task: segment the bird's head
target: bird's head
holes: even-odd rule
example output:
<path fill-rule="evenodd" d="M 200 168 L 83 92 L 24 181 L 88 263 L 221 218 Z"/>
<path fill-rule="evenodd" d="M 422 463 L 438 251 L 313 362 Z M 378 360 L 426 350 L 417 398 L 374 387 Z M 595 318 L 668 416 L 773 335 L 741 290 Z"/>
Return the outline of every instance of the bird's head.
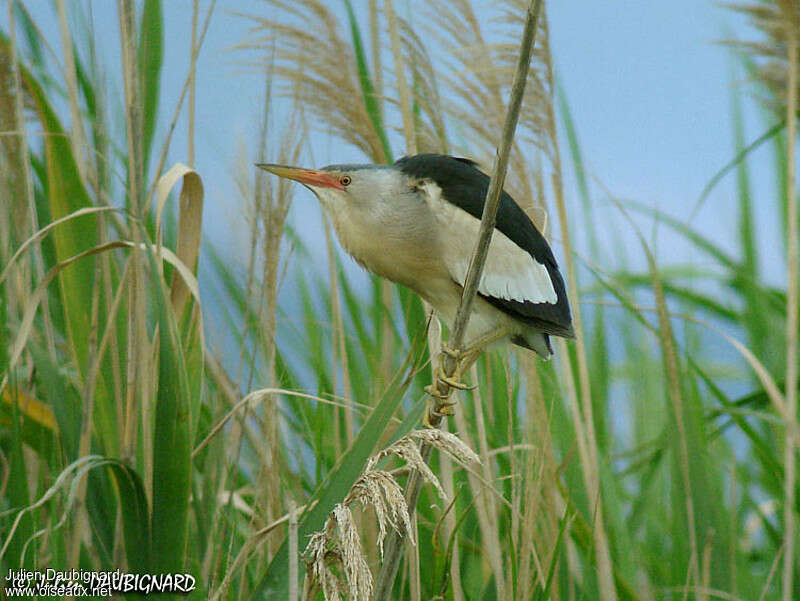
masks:
<path fill-rule="evenodd" d="M 339 164 L 316 169 L 310 169 L 271 164 L 259 164 L 258 167 L 278 176 L 299 182 L 314 193 L 330 218 L 342 247 L 363 266 L 381 276 L 418 290 L 414 274 L 434 254 L 433 247 L 432 222 L 414 186 L 414 180 L 396 166 Z"/>
<path fill-rule="evenodd" d="M 299 182 L 312 191 L 318 198 L 324 207 L 337 212 L 355 209 L 368 210 L 380 210 L 381 204 L 397 196 L 398 192 L 403 191 L 403 178 L 400 173 L 390 167 L 367 164 L 330 165 L 317 170 L 273 164 L 258 164 L 258 167 L 276 175 Z"/>

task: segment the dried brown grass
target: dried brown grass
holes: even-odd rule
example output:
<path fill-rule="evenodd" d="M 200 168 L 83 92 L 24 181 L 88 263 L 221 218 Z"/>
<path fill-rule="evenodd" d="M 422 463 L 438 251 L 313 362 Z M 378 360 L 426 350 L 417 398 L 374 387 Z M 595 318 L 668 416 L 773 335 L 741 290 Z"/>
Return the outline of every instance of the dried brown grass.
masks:
<path fill-rule="evenodd" d="M 399 484 L 391 473 L 377 466 L 381 461 L 390 457 L 400 458 L 413 473 L 418 473 L 433 486 L 442 498 L 447 498 L 438 478 L 428 466 L 420 453 L 419 442 L 425 443 L 447 454 L 450 458 L 462 465 L 480 462 L 478 456 L 455 435 L 438 430 L 415 430 L 369 458 L 363 471 L 341 503 L 337 504 L 326 521 L 323 529 L 312 534 L 303 554 L 308 568 L 304 585 L 304 601 L 311 601 L 318 590 L 322 590 L 325 601 L 336 601 L 342 598 L 369 601 L 374 591 L 374 585 L 352 509 L 357 505 L 374 513 L 378 528 L 377 542 L 381 557 L 384 557 L 384 542 L 388 532 L 406 532 L 412 545 L 416 544 L 408 503 Z"/>
<path fill-rule="evenodd" d="M 275 14 L 279 12 L 286 17 L 285 21 L 248 15 L 256 24 L 256 34 L 253 39 L 239 47 L 263 50 L 275 46 L 275 77 L 286 86 L 283 92 L 296 97 L 297 101 L 312 118 L 358 148 L 375 161 L 384 164 L 387 160 L 379 136 L 368 113 L 359 84 L 353 48 L 340 34 L 341 14 L 333 12 L 326 3 L 316 0 L 304 0 L 300 2 L 285 2 L 281 0 L 267 0 Z"/>

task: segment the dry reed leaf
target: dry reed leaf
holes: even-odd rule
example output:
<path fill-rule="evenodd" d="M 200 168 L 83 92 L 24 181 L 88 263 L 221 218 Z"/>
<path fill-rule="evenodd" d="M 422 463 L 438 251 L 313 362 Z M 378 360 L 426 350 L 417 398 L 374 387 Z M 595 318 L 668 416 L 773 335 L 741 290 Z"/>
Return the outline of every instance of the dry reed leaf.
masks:
<path fill-rule="evenodd" d="M 17 390 L 15 394 L 16 399 L 12 399 L 10 391 L 6 388 L 2 393 L 2 401 L 10 405 L 16 403 L 19 411 L 26 415 L 30 419 L 57 434 L 58 432 L 58 426 L 52 409 L 50 406 L 21 390 Z"/>
<path fill-rule="evenodd" d="M 171 250 L 163 247 L 157 257 L 159 259 L 165 261 L 174 267 L 175 271 L 180 277 L 183 283 L 199 307 L 200 301 L 199 284 L 192 270 Z M 131 248 L 136 247 L 131 242 L 123 242 L 122 245 Z M 143 243 L 139 245 L 140 250 L 145 251 L 150 249 Z M 202 339 L 202 327 L 200 333 Z"/>
<path fill-rule="evenodd" d="M 178 234 L 175 254 L 188 268 L 191 272 L 195 271 L 202 237 L 203 185 L 201 177 L 191 168 L 181 163 L 177 163 L 158 179 L 157 187 L 156 230 L 156 245 L 159 250 L 162 245 L 162 234 L 161 229 L 163 210 L 170 193 L 177 182 L 182 179 L 179 204 Z M 178 316 L 187 298 L 188 290 L 184 282 L 179 278 L 173 278 L 171 289 L 171 300 Z"/>

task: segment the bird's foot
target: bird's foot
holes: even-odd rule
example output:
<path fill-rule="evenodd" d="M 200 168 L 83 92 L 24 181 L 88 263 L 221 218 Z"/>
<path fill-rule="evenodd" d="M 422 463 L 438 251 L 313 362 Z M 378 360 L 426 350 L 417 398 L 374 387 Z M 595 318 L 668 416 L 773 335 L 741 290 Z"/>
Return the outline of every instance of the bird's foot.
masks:
<path fill-rule="evenodd" d="M 467 390 L 472 390 L 478 387 L 466 384 L 459 379 L 459 371 L 458 367 L 452 376 L 448 376 L 441 365 L 440 365 L 435 376 L 435 380 L 433 384 L 429 385 L 424 388 L 425 392 L 432 397 L 422 423 L 426 427 L 431 428 L 435 427 L 432 422 L 435 420 L 438 424 L 442 417 L 454 415 L 454 408 L 457 403 L 450 400 L 450 389 Z"/>
<path fill-rule="evenodd" d="M 460 379 L 460 371 L 457 367 L 453 375 L 449 376 L 446 374 L 442 365 L 440 365 L 435 376 L 435 383 L 431 385 L 426 386 L 424 390 L 433 398 L 446 401 L 449 397 L 449 388 L 461 390 L 474 390 L 477 386 L 464 383 Z"/>
<path fill-rule="evenodd" d="M 422 420 L 423 426 L 429 429 L 437 429 L 442 417 L 455 415 L 454 406 L 458 403 L 450 401 L 445 401 L 435 396 L 429 403 Z M 435 419 L 436 424 L 432 423 Z"/>
<path fill-rule="evenodd" d="M 460 381 L 460 377 L 463 372 L 465 366 L 471 365 L 472 361 L 470 352 L 451 348 L 446 344 L 442 342 L 441 351 L 441 355 L 449 356 L 455 363 L 456 367 L 452 376 L 448 376 L 443 369 L 443 362 L 441 360 L 436 378 L 447 386 L 461 390 L 472 390 L 478 387 L 473 385 L 468 385 Z"/>
<path fill-rule="evenodd" d="M 441 344 L 441 354 L 446 355 L 453 359 L 455 362 L 459 362 L 462 358 L 463 352 L 462 350 L 451 348 L 447 343 L 443 342 Z"/>
<path fill-rule="evenodd" d="M 456 376 L 449 377 L 442 373 L 438 375 L 439 380 L 448 386 L 460 390 L 473 390 L 477 388 L 477 385 L 470 385 L 463 382 Z"/>

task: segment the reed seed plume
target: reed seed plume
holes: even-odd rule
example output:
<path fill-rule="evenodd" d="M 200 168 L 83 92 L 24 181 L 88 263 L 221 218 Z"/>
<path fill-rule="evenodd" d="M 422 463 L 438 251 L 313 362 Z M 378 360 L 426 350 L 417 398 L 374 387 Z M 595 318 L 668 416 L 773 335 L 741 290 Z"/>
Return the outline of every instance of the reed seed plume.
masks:
<path fill-rule="evenodd" d="M 349 588 L 349 593 L 348 597 L 357 601 L 369 601 L 373 589 L 371 574 L 368 567 L 351 511 L 347 505 L 338 504 L 333 509 L 332 516 L 336 523 L 339 546 L 341 552 L 340 557 Z"/>
<path fill-rule="evenodd" d="M 525 100 L 520 111 L 518 140 L 528 143 L 542 152 L 550 161 L 554 160 L 553 142 L 548 132 L 549 113 L 547 107 L 553 104 L 553 78 L 549 39 L 549 27 L 546 12 L 543 7 L 543 15 L 539 22 L 537 37 L 541 42 L 534 49 L 531 67 L 526 85 Z M 501 15 L 496 21 L 501 30 L 508 32 L 505 39 L 496 45 L 498 77 L 501 81 L 511 81 L 518 51 L 515 33 L 523 29 L 526 4 L 525 0 L 507 0 L 500 5 Z"/>
<path fill-rule="evenodd" d="M 329 542 L 331 537 L 327 532 L 321 531 L 311 535 L 309 542 L 304 553 L 310 577 L 310 582 L 321 588 L 326 601 L 339 601 L 344 591 L 338 578 L 332 568 L 332 559 L 337 556 L 336 551 L 329 551 Z M 304 599 L 314 599 L 315 588 L 306 584 Z"/>
<path fill-rule="evenodd" d="M 784 117 L 787 94 L 789 64 L 787 49 L 787 31 L 797 31 L 800 27 L 800 3 L 795 0 L 755 0 L 748 2 L 737 2 L 727 3 L 723 5 L 745 16 L 758 33 L 757 39 L 750 40 L 726 39 L 721 42 L 749 55 L 753 60 L 752 77 L 766 88 L 767 94 L 759 94 L 759 99 L 779 117 Z"/>
<path fill-rule="evenodd" d="M 375 513 L 379 530 L 377 542 L 381 555 L 383 555 L 383 544 L 389 529 L 399 530 L 401 526 L 408 532 L 412 532 L 410 519 L 402 490 L 397 482 L 389 472 L 377 469 L 368 469 L 354 484 L 345 500 L 347 504 L 358 501 L 364 508 L 372 508 Z"/>
<path fill-rule="evenodd" d="M 321 588 L 326 601 L 334 601 L 344 594 L 345 598 L 368 601 L 373 592 L 373 582 L 351 508 L 357 502 L 365 509 L 370 508 L 374 511 L 378 525 L 378 549 L 382 558 L 384 551 L 384 540 L 389 531 L 405 532 L 412 544 L 416 544 L 407 502 L 399 484 L 389 472 L 377 468 L 378 463 L 391 456 L 402 459 L 409 468 L 422 474 L 424 479 L 433 485 L 443 500 L 447 498 L 437 477 L 422 458 L 417 443 L 424 442 L 448 454 L 458 463 L 464 466 L 480 462 L 479 457 L 454 434 L 438 430 L 427 429 L 413 431 L 369 458 L 363 471 L 341 503 L 337 504 L 329 515 L 322 530 L 312 534 L 303 555 L 308 567 L 306 592 Z M 336 567 L 340 567 L 345 579 L 338 577 Z"/>
<path fill-rule="evenodd" d="M 393 455 L 404 460 L 410 468 L 421 473 L 424 480 L 432 484 L 443 499 L 445 497 L 444 492 L 438 479 L 427 464 L 423 459 L 418 447 L 410 437 L 404 437 L 389 447 L 385 449 L 372 458 L 368 466 L 389 455 Z"/>
<path fill-rule="evenodd" d="M 430 429 L 412 431 L 408 436 L 421 442 L 427 443 L 441 451 L 445 452 L 449 455 L 458 463 L 462 465 L 478 464 L 481 462 L 479 456 L 459 438 L 455 434 L 442 430 Z"/>
<path fill-rule="evenodd" d="M 325 130 L 333 130 L 337 136 L 359 148 L 367 156 L 386 162 L 384 146 L 366 105 L 367 101 L 360 86 L 353 46 L 341 37 L 342 14 L 331 10 L 328 4 L 319 0 L 301 0 L 294 2 L 284 2 L 280 0 L 266 0 L 273 8 L 268 12 L 285 15 L 285 21 L 253 15 L 246 16 L 255 23 L 255 37 L 238 47 L 245 49 L 254 49 L 270 52 L 275 48 L 275 75 L 280 84 L 279 91 L 295 100 Z"/>
<path fill-rule="evenodd" d="M 409 70 L 411 88 L 415 110 L 414 130 L 418 152 L 426 152 L 449 153 L 449 146 L 447 135 L 445 104 L 439 90 L 439 77 L 423 39 L 413 26 L 404 19 L 398 19 L 403 49 L 403 62 Z"/>
<path fill-rule="evenodd" d="M 471 3 L 439 0 L 428 8 L 427 34 L 448 50 L 436 68 L 443 96 L 448 99 L 443 109 L 453 130 L 452 139 L 462 141 L 453 150 L 457 153 L 475 157 L 488 165 L 502 129 L 504 112 L 504 100 L 508 95 L 515 67 L 520 36 L 524 22 L 527 3 L 522 0 L 507 0 L 498 5 L 496 15 L 485 25 L 477 15 Z M 546 132 L 547 104 L 551 99 L 543 51 L 537 43 L 530 65 L 525 94 L 526 100 L 521 109 L 505 187 L 516 198 L 533 199 L 532 178 L 536 177 L 530 158 L 532 151 L 539 149 L 552 159 L 550 146 Z M 541 18 L 537 34 L 546 38 L 546 18 Z"/>

